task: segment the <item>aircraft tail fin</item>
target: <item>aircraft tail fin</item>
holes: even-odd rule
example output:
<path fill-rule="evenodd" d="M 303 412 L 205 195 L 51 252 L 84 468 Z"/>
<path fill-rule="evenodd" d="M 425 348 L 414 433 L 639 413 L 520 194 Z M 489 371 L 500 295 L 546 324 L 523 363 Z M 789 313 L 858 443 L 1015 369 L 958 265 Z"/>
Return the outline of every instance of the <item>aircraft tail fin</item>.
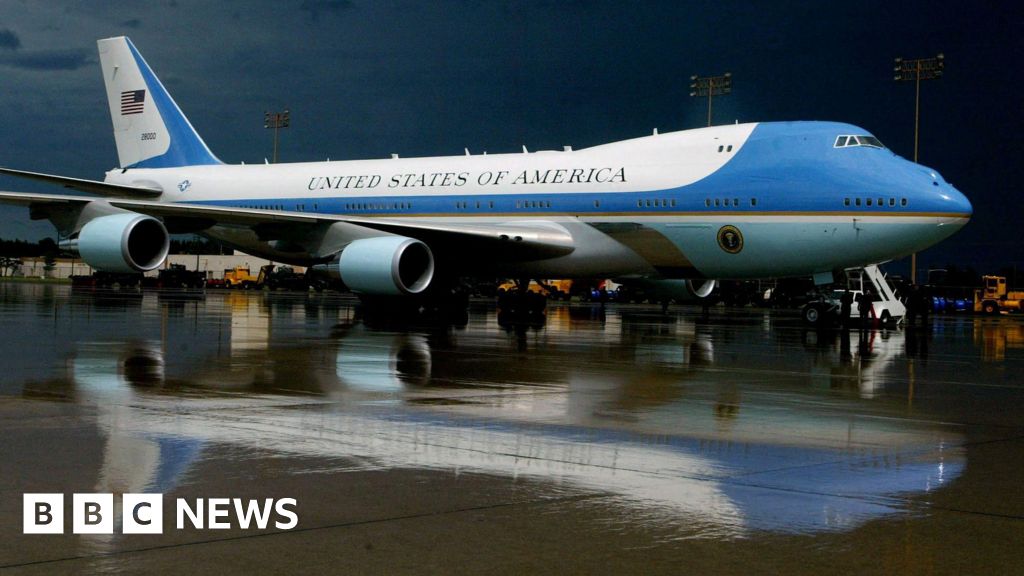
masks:
<path fill-rule="evenodd" d="M 134 46 L 126 36 L 98 40 L 98 47 L 121 168 L 161 168 L 222 163 L 212 153 Z"/>

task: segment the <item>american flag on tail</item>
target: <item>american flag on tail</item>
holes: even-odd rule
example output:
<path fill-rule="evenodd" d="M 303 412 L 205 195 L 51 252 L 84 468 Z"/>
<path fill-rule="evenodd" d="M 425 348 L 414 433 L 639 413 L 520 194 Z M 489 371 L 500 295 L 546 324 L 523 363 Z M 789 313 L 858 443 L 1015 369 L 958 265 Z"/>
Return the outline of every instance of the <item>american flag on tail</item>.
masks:
<path fill-rule="evenodd" d="M 121 115 L 141 114 L 143 112 L 146 93 L 146 90 L 133 90 L 129 91 L 125 91 L 121 93 Z"/>

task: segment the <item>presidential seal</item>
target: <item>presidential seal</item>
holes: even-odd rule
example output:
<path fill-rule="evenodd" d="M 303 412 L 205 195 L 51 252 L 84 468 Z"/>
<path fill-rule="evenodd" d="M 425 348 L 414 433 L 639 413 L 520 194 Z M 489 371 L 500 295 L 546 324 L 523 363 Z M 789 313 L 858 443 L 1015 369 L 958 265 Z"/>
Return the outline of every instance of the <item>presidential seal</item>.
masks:
<path fill-rule="evenodd" d="M 726 252 L 732 254 L 737 254 L 743 249 L 743 237 L 739 229 L 731 225 L 726 225 L 719 230 L 717 236 L 717 240 L 720 247 Z"/>

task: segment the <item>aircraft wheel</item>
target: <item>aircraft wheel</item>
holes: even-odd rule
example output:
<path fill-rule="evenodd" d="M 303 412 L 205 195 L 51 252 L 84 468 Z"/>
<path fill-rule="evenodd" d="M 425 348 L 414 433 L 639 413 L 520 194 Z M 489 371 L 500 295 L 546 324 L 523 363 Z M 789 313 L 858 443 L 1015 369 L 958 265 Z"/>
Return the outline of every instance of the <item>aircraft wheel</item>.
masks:
<path fill-rule="evenodd" d="M 802 316 L 805 323 L 811 326 L 820 326 L 824 322 L 825 312 L 821 305 L 817 304 L 810 304 L 804 307 Z"/>

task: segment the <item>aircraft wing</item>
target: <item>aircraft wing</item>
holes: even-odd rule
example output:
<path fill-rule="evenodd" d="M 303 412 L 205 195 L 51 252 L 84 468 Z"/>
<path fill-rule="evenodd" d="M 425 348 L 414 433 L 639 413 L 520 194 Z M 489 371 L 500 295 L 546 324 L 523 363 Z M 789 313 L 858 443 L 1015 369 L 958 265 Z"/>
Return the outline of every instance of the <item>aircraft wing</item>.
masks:
<path fill-rule="evenodd" d="M 0 192 L 0 202 L 8 204 L 12 204 L 25 206 L 42 205 L 65 205 L 70 206 L 76 204 L 85 204 L 97 199 L 93 197 L 68 195 L 42 194 L 11 192 Z"/>
<path fill-rule="evenodd" d="M 485 252 L 497 258 L 514 259 L 538 259 L 555 257 L 570 253 L 576 248 L 570 233 L 556 224 L 545 222 L 529 222 L 506 224 L 465 224 L 401 218 L 374 218 L 327 214 L 254 209 L 183 203 L 167 203 L 151 201 L 64 195 L 0 192 L 0 202 L 33 207 L 82 204 L 94 201 L 106 202 L 115 207 L 164 219 L 170 232 L 197 232 L 217 224 L 251 228 L 265 239 L 285 239 L 302 236 L 312 228 L 320 228 L 338 222 L 418 239 L 433 247 L 459 248 L 463 252 Z"/>
<path fill-rule="evenodd" d="M 163 192 L 159 187 L 129 186 L 98 181 L 11 169 L 0 167 L 0 173 L 22 178 L 31 179 L 59 185 L 63 187 L 110 197 L 126 197 L 131 198 L 160 196 Z"/>

